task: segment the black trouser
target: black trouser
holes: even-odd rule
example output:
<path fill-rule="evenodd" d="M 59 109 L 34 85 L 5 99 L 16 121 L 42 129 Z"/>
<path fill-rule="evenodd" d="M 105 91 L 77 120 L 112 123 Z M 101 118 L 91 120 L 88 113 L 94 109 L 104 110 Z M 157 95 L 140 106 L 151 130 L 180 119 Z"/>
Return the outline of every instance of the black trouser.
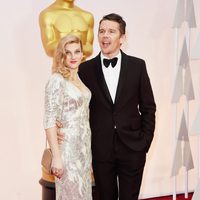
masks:
<path fill-rule="evenodd" d="M 143 151 L 136 152 L 125 146 L 121 141 L 116 133 L 114 137 L 113 151 L 111 158 L 107 161 L 102 162 L 93 160 L 93 168 L 96 186 L 97 190 L 97 194 L 99 195 L 99 200 L 117 200 L 119 196 L 119 200 L 138 200 L 139 193 L 141 184 L 144 166 L 146 158 L 146 154 L 145 150 Z"/>

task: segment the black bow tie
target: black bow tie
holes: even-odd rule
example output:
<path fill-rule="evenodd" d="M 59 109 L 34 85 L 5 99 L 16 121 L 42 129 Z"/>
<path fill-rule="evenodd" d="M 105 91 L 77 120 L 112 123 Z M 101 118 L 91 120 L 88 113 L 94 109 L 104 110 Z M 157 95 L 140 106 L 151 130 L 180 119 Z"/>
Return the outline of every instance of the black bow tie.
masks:
<path fill-rule="evenodd" d="M 110 62 L 113 68 L 114 68 L 117 63 L 118 59 L 119 58 L 115 57 L 111 59 L 103 59 L 104 66 L 107 67 L 110 65 Z"/>

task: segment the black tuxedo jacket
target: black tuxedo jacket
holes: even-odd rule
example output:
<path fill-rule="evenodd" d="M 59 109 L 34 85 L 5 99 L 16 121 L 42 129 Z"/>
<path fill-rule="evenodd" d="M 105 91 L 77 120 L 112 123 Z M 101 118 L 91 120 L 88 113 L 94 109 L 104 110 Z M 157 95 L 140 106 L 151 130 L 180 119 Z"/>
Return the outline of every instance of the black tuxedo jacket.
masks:
<path fill-rule="evenodd" d="M 112 151 L 113 145 L 113 134 L 117 134 L 122 142 L 128 147 L 134 151 L 141 151 L 145 150 L 147 152 L 153 139 L 155 124 L 155 115 L 156 107 L 149 78 L 146 70 L 146 66 L 144 60 L 134 57 L 126 55 L 125 53 L 121 51 L 122 54 L 121 67 L 115 101 L 113 102 L 104 78 L 100 58 L 100 54 L 94 58 L 81 64 L 79 70 L 79 76 L 92 93 L 92 96 L 90 104 L 90 123 L 92 134 L 92 152 L 94 160 L 104 161 L 108 159 Z"/>

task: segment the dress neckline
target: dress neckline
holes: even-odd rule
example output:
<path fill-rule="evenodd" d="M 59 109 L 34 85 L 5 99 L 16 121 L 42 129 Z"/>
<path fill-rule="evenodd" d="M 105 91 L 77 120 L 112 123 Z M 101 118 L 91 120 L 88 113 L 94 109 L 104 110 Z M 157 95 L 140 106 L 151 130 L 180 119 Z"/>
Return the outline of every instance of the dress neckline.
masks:
<path fill-rule="evenodd" d="M 80 79 L 79 77 L 78 77 L 81 83 L 82 84 L 79 84 L 83 86 L 83 90 L 82 90 L 77 86 L 74 84 L 69 80 L 67 80 L 76 90 L 84 96 L 85 96 L 85 95 L 87 91 L 85 88 L 85 87 L 83 83 Z"/>

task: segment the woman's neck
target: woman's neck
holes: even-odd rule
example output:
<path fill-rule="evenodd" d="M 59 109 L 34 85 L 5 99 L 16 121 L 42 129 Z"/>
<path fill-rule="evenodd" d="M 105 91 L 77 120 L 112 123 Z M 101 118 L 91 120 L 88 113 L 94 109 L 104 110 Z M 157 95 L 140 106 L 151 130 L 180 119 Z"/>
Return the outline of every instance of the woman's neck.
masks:
<path fill-rule="evenodd" d="M 78 70 L 70 70 L 70 74 L 69 79 L 70 80 L 76 81 L 78 78 L 78 72 L 77 74 Z"/>

